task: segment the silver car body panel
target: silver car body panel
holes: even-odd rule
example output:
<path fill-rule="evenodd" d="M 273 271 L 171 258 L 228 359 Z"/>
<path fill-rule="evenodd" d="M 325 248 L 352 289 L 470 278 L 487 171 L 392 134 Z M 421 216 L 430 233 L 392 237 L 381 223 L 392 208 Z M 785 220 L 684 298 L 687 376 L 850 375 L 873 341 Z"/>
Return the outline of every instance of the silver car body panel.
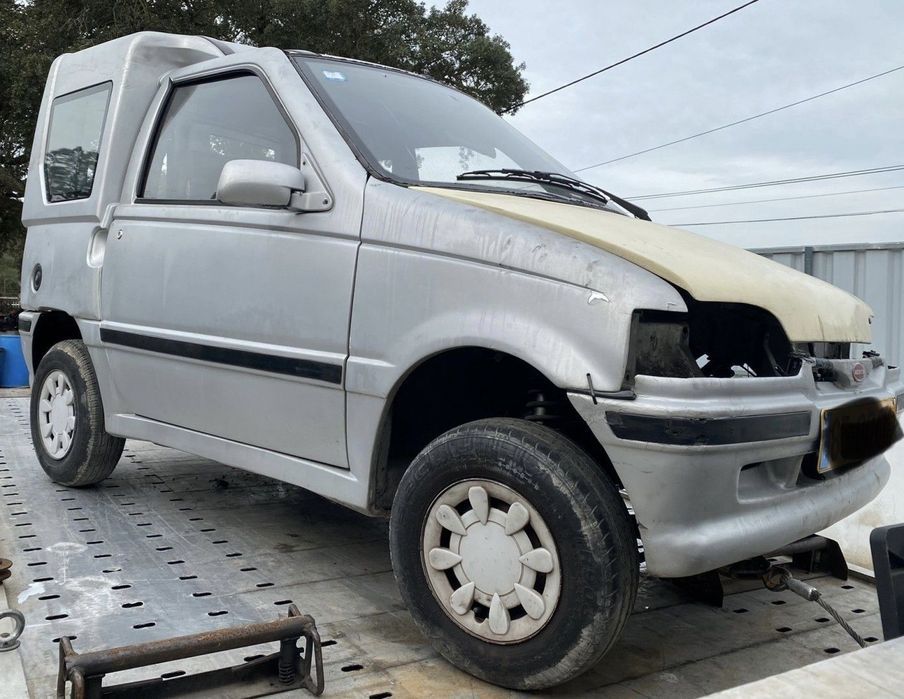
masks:
<path fill-rule="evenodd" d="M 29 231 L 23 264 L 22 305 L 26 308 L 38 307 L 65 309 L 77 318 L 99 319 L 100 265 L 86 264 L 92 236 L 100 235 L 109 219 L 108 207 L 119 202 L 132 148 L 139 128 L 157 92 L 161 78 L 168 71 L 223 56 L 221 50 L 204 38 L 144 32 L 114 40 L 100 47 L 58 57 L 52 64 L 38 116 L 27 180 L 22 219 Z M 51 115 L 51 104 L 54 98 L 106 81 L 113 82 L 91 197 L 82 200 L 47 203 L 42 170 L 42 157 Z M 29 281 L 33 265 L 30 260 L 41 259 L 44 278 L 49 281 L 38 298 Z M 65 226 L 66 235 L 57 235 L 59 226 Z"/>
<path fill-rule="evenodd" d="M 777 318 L 792 342 L 871 342 L 870 322 L 873 312 L 865 302 L 836 287 L 738 247 L 684 230 L 623 217 L 614 219 L 601 210 L 533 199 L 526 199 L 486 192 L 476 192 L 424 187 L 424 191 L 551 229 L 616 254 L 649 270 L 688 292 L 698 301 L 744 303 L 764 308 Z"/>
<path fill-rule="evenodd" d="M 675 288 L 648 272 L 618 257 L 537 226 L 526 225 L 476 208 L 458 205 L 435 196 L 371 179 L 368 184 L 350 341 L 349 391 L 387 397 L 399 378 L 429 356 L 452 348 L 474 346 L 502 351 L 528 362 L 559 387 L 586 388 L 588 372 L 599 390 L 619 390 L 623 376 L 631 316 L 635 307 L 676 311 L 687 310 Z M 602 344 L 615 351 L 599 351 Z M 356 364 L 367 371 L 355 372 Z M 621 291 L 630 287 L 630 297 Z"/>
<path fill-rule="evenodd" d="M 889 478 L 889 463 L 881 456 L 820 481 L 803 476 L 801 459 L 818 445 L 821 411 L 861 398 L 889 399 L 904 393 L 900 369 L 876 368 L 855 390 L 843 389 L 831 382 L 816 382 L 807 367 L 796 376 L 784 378 L 677 379 L 638 376 L 635 384 L 636 400 L 628 402 L 598 397 L 596 405 L 588 395 L 569 394 L 572 402 L 606 450 L 629 495 L 644 543 L 648 572 L 663 577 L 683 577 L 774 550 L 827 527 L 873 500 Z M 626 413 L 661 418 L 719 419 L 769 416 L 776 437 L 790 415 L 807 414 L 809 427 L 797 436 L 719 445 L 676 445 L 618 438 L 611 427 L 613 416 Z"/>
<path fill-rule="evenodd" d="M 344 418 L 345 404 L 341 376 L 345 358 L 364 178 L 321 175 L 308 141 L 302 141 L 307 181 L 329 180 L 338 203 L 327 211 L 301 215 L 291 211 L 201 204 L 134 203 L 116 208 L 107 245 L 102 297 L 103 329 L 178 343 L 292 359 L 338 371 L 339 380 L 331 381 L 209 361 L 186 361 L 183 355 L 146 351 L 134 346 L 108 345 L 108 362 L 123 402 L 108 409 L 112 412 L 135 414 L 234 441 L 347 467 Z M 256 54 L 252 65 L 240 54 L 218 60 L 216 67 L 200 71 L 188 69 L 170 75 L 171 84 L 251 70 L 265 79 L 284 102 L 296 96 L 290 87 L 280 87 L 280 80 L 289 78 L 295 88 L 298 74 L 279 74 L 285 59 L 283 53 L 273 50 Z M 156 119 L 149 117 L 137 142 L 125 190 L 134 197 L 140 165 Z M 308 114 L 315 106 L 300 101 L 285 112 Z M 274 414 L 295 423 L 290 431 Z"/>
<path fill-rule="evenodd" d="M 782 543 L 837 520 L 874 496 L 888 475 L 881 457 L 820 484 L 797 488 L 781 481 L 812 445 L 816 434 L 730 447 L 667 447 L 618 439 L 607 424 L 606 411 L 690 416 L 780 412 L 789 405 L 812 412 L 858 396 L 902 393 L 897 372 L 873 371 L 868 385 L 845 392 L 814 384 L 803 375 L 786 379 L 636 379 L 636 401 L 608 400 L 623 384 L 634 310 L 687 311 L 680 287 L 662 269 L 586 233 L 587 226 L 610 227 L 628 239 L 641 223 L 617 214 L 509 196 L 505 207 L 372 179 L 283 52 L 213 43 L 203 38 L 141 33 L 56 59 L 48 80 L 36 135 L 22 218 L 29 228 L 23 263 L 23 346 L 31 365 L 33 339 L 48 310 L 73 316 L 95 364 L 110 433 L 165 444 L 308 488 L 363 512 L 373 511 L 372 472 L 388 407 L 405 378 L 424 361 L 455 348 L 480 347 L 517 356 L 569 394 L 571 401 L 609 454 L 638 514 L 651 572 L 670 576 L 702 571 Z M 257 74 L 297 133 L 305 189 L 328 193 L 327 210 L 308 213 L 219 204 L 149 202 L 138 199 L 139 176 L 168 94 L 182 83 L 238 72 Z M 92 194 L 84 200 L 46 204 L 40 163 L 52 99 L 104 80 L 114 83 Z M 582 219 L 580 236 L 563 230 L 549 219 L 567 209 Z M 863 307 L 852 301 L 851 327 L 838 330 L 862 336 Z M 800 277 L 802 293 L 834 295 Z M 36 292 L 30 279 L 35 264 L 42 265 L 44 282 Z M 587 395 L 588 375 L 599 395 L 596 403 Z M 742 466 L 769 463 L 763 470 Z"/>

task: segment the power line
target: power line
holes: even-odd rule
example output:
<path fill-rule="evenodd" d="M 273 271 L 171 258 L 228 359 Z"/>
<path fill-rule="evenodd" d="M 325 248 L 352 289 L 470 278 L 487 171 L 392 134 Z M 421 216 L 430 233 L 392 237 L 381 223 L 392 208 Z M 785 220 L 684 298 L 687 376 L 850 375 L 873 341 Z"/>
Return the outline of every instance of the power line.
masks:
<path fill-rule="evenodd" d="M 903 69 L 904 65 L 896 67 L 809 97 L 732 122 L 691 135 L 601 162 L 573 170 L 576 172 L 580 172 L 627 159 L 691 140 L 785 110 L 852 87 L 890 74 Z"/>
<path fill-rule="evenodd" d="M 681 222 L 666 224 L 675 227 L 683 227 L 756 223 L 818 219 L 864 216 L 895 213 L 904 213 L 904 209 L 890 209 L 886 210 L 878 210 L 859 212 L 789 217 L 740 220 L 697 222 Z"/>
<path fill-rule="evenodd" d="M 860 170 L 856 170 L 777 180 L 757 182 L 703 189 L 678 191 L 640 195 L 630 195 L 623 197 L 633 201 L 680 196 L 687 196 L 745 189 L 787 185 L 800 183 L 883 173 L 904 170 L 904 165 L 894 165 Z"/>
<path fill-rule="evenodd" d="M 713 204 L 664 208 L 660 209 L 647 209 L 648 213 L 672 211 L 730 206 L 750 204 L 755 204 L 825 197 L 832 197 L 852 194 L 883 191 L 898 189 L 904 188 L 904 185 L 854 190 L 787 197 L 773 198 L 757 200 L 750 200 L 729 202 Z"/>
<path fill-rule="evenodd" d="M 607 71 L 648 53 L 697 31 L 747 7 L 759 1 L 751 0 L 727 12 L 711 19 L 684 32 L 609 65 L 536 96 L 523 101 L 500 112 L 504 114 L 513 111 L 523 106 Z"/>

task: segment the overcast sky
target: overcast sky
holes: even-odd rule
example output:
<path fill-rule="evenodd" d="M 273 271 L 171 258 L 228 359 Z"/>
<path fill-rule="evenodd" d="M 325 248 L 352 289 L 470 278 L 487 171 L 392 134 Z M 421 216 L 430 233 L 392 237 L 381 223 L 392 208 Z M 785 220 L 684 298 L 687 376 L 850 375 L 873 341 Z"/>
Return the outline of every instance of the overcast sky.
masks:
<path fill-rule="evenodd" d="M 510 120 L 522 131 L 573 170 L 728 123 L 904 64 L 904 2 L 898 0 L 762 0 L 755 4 L 683 39 L 523 108 Z M 711 187 L 904 164 L 904 72 L 895 73 L 788 110 L 708 136 L 581 173 L 586 179 L 624 196 Z M 744 0 L 471 0 L 469 8 L 509 42 L 516 61 L 524 61 L 533 96 L 648 47 L 741 4 Z M 642 202 L 658 222 L 674 223 L 800 216 L 904 207 L 904 189 L 777 202 L 654 212 L 659 209 L 904 185 L 903 171 L 820 182 Z M 848 242 L 904 241 L 904 213 L 852 218 L 696 227 L 691 230 L 749 247 Z"/>

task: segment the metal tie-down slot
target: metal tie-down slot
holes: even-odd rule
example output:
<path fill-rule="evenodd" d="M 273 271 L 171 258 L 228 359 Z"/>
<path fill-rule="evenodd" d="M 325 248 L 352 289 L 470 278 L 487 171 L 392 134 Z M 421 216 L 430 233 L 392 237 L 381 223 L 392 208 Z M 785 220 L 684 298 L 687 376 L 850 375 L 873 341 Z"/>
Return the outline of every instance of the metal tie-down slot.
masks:
<path fill-rule="evenodd" d="M 140 698 L 184 696 L 195 692 L 216 690 L 216 696 L 225 699 L 264 695 L 303 688 L 318 696 L 324 691 L 324 681 L 320 638 L 314 619 L 309 615 L 302 615 L 294 604 L 289 607 L 288 616 L 277 620 L 80 654 L 73 650 L 70 638 L 60 638 L 59 672 L 57 682 L 57 698 L 64 699 L 67 679 L 71 684 L 70 699 L 96 699 L 100 697 L 119 697 Z M 157 678 L 103 687 L 103 678 L 107 674 L 275 641 L 281 642 L 279 651 L 239 665 L 167 679 Z M 296 645 L 301 636 L 306 640 L 303 653 Z"/>

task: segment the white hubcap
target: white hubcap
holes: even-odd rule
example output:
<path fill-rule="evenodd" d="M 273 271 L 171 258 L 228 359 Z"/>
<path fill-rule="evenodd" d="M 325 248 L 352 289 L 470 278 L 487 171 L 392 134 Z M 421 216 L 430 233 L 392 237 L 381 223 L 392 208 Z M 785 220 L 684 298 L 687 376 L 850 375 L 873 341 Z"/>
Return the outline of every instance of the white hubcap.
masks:
<path fill-rule="evenodd" d="M 439 495 L 429 511 L 424 527 L 422 548 L 424 568 L 433 593 L 443 609 L 456 623 L 472 634 L 495 643 L 514 643 L 532 636 L 545 626 L 554 611 L 561 589 L 561 578 L 556 548 L 551 533 L 537 511 L 512 489 L 498 482 L 480 479 L 456 483 Z"/>
<path fill-rule="evenodd" d="M 47 376 L 41 388 L 38 417 L 41 436 L 46 451 L 51 458 L 59 460 L 65 457 L 71 447 L 75 424 L 74 392 L 65 374 L 59 370 L 55 370 Z"/>

